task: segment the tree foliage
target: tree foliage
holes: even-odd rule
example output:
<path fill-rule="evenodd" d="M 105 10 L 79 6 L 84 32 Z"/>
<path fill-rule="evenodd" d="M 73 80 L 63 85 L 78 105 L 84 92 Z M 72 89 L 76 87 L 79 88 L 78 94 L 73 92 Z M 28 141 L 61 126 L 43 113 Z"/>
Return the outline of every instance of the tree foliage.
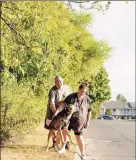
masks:
<path fill-rule="evenodd" d="M 93 77 L 92 78 L 90 82 L 89 83 L 89 96 L 92 100 L 94 104 L 93 107 L 93 118 L 96 118 L 98 116 L 100 109 L 100 104 L 105 102 L 109 100 L 111 97 L 111 93 L 109 83 L 108 75 L 105 69 L 105 68 L 102 67 L 97 74 Z"/>
<path fill-rule="evenodd" d="M 91 83 L 90 97 L 96 102 L 100 103 L 108 98 L 108 91 L 106 91 L 101 92 L 102 88 L 101 84 L 106 87 L 105 84 L 106 79 L 101 80 L 100 70 L 104 62 L 109 56 L 111 49 L 106 42 L 97 40 L 87 31 L 86 26 L 92 23 L 92 15 L 82 12 L 80 15 L 77 11 L 71 12 L 63 3 L 53 2 L 42 2 L 4 2 L 2 5 L 1 28 L 2 29 L 1 33 L 2 37 L 1 39 L 2 51 L 1 61 L 3 102 L 2 105 L 2 124 L 6 124 L 4 129 L 2 129 L 3 133 L 8 133 L 10 129 L 20 129 L 19 124 L 25 130 L 32 126 L 39 123 L 45 113 L 45 107 L 47 103 L 47 98 L 48 92 L 54 81 L 54 76 L 58 74 L 64 78 L 64 81 L 72 87 L 73 91 L 76 91 L 78 86 L 78 82 L 86 79 Z M 95 83 L 96 80 L 98 84 Z M 12 122 L 10 126 L 10 122 Z"/>
<path fill-rule="evenodd" d="M 105 114 L 111 116 L 112 116 L 112 110 L 107 108 Z"/>
<path fill-rule="evenodd" d="M 122 94 L 118 94 L 116 98 L 117 101 L 126 102 L 127 100 Z"/>
<path fill-rule="evenodd" d="M 105 13 L 109 8 L 111 4 L 111 1 L 97 1 L 99 0 L 92 1 L 88 0 L 90 1 L 86 1 L 82 0 L 78 1 L 75 0 L 75 2 L 76 2 L 78 7 L 83 10 L 92 10 L 90 11 L 95 10 L 96 10 L 100 12 Z M 69 1 L 69 5 L 71 9 L 73 9 L 72 5 Z"/>

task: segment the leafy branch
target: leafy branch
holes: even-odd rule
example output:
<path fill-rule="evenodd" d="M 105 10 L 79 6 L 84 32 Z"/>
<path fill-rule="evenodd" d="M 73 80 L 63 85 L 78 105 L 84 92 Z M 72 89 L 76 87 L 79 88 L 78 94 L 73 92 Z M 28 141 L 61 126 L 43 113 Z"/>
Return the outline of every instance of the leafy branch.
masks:
<path fill-rule="evenodd" d="M 8 23 L 7 22 L 1 15 L 0 19 L 1 18 L 11 31 L 15 36 L 16 42 L 18 44 L 20 44 L 24 46 L 30 50 L 32 49 L 26 44 L 26 43 L 24 39 L 20 34 L 21 33 L 19 33 L 15 30 L 13 26 Z"/>

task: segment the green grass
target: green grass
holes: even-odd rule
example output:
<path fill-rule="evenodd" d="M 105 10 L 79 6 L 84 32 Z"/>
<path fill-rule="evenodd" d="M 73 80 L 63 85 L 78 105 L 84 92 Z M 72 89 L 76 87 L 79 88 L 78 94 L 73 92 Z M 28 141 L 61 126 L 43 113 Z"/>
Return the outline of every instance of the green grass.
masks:
<path fill-rule="evenodd" d="M 47 152 L 45 152 L 46 148 L 48 131 L 43 128 L 43 123 L 34 131 L 30 132 L 26 134 L 24 139 L 21 141 L 19 141 L 16 137 L 12 138 L 9 142 L 7 142 L 2 146 L 1 151 L 1 159 L 4 160 L 65 160 L 73 160 L 74 158 L 75 150 L 75 146 L 71 144 L 70 150 L 68 151 L 64 154 L 59 154 L 55 151 L 51 149 Z M 72 134 L 71 133 L 72 139 L 75 143 L 74 135 Z"/>

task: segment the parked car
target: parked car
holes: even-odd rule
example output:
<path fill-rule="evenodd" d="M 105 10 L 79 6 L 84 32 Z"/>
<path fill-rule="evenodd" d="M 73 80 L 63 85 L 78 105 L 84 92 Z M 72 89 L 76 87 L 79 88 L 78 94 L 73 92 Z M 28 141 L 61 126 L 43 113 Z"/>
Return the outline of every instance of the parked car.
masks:
<path fill-rule="evenodd" d="M 97 118 L 99 119 L 104 120 L 114 120 L 114 118 L 108 115 L 101 115 Z"/>

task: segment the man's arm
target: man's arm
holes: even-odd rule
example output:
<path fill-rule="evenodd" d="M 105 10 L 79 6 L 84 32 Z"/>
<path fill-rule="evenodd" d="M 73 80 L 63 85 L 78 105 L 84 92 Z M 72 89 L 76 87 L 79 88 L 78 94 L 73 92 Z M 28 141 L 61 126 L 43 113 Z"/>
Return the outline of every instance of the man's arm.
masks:
<path fill-rule="evenodd" d="M 91 117 L 92 113 L 92 102 L 90 98 L 88 96 L 88 103 L 89 107 L 88 110 L 87 119 L 86 123 L 85 128 L 87 128 L 90 122 Z"/>
<path fill-rule="evenodd" d="M 87 124 L 89 125 L 91 117 L 91 112 L 92 114 L 91 110 L 89 113 L 88 111 L 87 118 Z"/>
<path fill-rule="evenodd" d="M 61 102 L 59 106 L 56 110 L 56 112 L 54 112 L 54 114 L 52 118 L 53 119 L 56 115 L 57 117 L 57 114 L 63 110 L 66 106 L 66 104 L 62 102 Z"/>
<path fill-rule="evenodd" d="M 55 101 L 55 91 L 52 89 L 54 88 L 52 88 L 49 93 L 49 106 L 52 112 L 55 113 L 56 112 Z"/>
<path fill-rule="evenodd" d="M 85 125 L 84 128 L 87 128 L 89 125 L 91 117 L 91 112 L 92 111 L 88 112 L 87 116 L 87 120 Z"/>
<path fill-rule="evenodd" d="M 56 111 L 56 109 L 55 104 L 53 100 L 52 99 L 49 106 L 53 113 L 57 112 Z"/>

